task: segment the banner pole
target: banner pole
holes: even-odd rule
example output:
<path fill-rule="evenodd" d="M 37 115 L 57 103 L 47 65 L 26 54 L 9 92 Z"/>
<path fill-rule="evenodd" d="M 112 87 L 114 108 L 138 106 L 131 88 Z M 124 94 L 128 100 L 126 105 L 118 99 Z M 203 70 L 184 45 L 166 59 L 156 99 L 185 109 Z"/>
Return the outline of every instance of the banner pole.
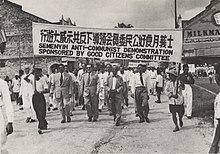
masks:
<path fill-rule="evenodd" d="M 33 55 L 33 64 L 34 78 L 34 92 L 35 94 L 37 90 L 36 89 L 36 76 L 35 63 L 35 55 Z"/>

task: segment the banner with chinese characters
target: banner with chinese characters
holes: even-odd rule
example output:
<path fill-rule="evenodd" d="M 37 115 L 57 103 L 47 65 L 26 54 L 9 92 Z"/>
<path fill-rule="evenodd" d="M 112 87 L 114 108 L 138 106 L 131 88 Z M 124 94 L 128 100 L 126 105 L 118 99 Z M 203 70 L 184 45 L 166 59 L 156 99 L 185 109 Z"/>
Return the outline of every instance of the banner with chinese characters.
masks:
<path fill-rule="evenodd" d="M 106 59 L 128 59 L 145 61 L 181 62 L 182 52 L 182 30 L 170 29 L 120 29 L 84 28 L 70 26 L 47 24 L 33 23 L 33 47 L 34 55 L 56 56 L 77 57 L 97 58 Z"/>

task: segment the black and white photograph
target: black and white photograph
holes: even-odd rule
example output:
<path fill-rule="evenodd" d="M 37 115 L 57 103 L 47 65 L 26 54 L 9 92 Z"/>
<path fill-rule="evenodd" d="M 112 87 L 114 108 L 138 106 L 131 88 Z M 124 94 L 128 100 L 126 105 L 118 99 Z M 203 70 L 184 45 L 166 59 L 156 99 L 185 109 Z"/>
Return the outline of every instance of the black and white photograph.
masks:
<path fill-rule="evenodd" d="M 220 152 L 220 0 L 61 0 L 0 0 L 0 154 L 106 154 L 110 153 L 121 154 L 157 153 L 162 154 L 175 153 L 216 154 Z"/>

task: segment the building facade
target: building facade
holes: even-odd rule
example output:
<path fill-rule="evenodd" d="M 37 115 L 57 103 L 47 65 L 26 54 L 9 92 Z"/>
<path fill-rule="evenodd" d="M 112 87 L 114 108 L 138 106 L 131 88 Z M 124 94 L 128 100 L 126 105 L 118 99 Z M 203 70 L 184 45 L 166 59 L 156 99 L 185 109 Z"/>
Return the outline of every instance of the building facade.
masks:
<path fill-rule="evenodd" d="M 182 22 L 183 30 L 184 41 L 183 44 L 183 56 L 185 57 L 182 59 L 188 63 L 197 63 L 202 64 L 206 63 L 213 64 L 218 61 L 220 60 L 220 0 L 211 0 L 209 5 L 205 8 L 205 10 L 201 12 L 190 20 L 184 21 Z"/>
<path fill-rule="evenodd" d="M 15 73 L 18 73 L 19 69 L 23 69 L 25 65 L 33 65 L 33 50 L 32 29 L 32 22 L 45 23 L 50 24 L 75 25 L 75 23 L 73 24 L 70 19 L 66 20 L 62 17 L 59 22 L 55 23 L 46 20 L 24 11 L 20 5 L 11 2 L 7 0 L 0 0 L 0 29 L 4 29 L 6 36 L 6 45 L 5 52 L 0 55 L 0 77 L 4 78 L 7 74 L 9 77 L 13 77 Z M 62 57 L 47 57 L 36 57 L 35 59 L 37 67 L 43 68 L 43 72 L 46 74 L 50 73 L 50 67 L 55 64 L 62 62 Z M 75 59 L 73 59 L 71 63 L 74 64 Z"/>

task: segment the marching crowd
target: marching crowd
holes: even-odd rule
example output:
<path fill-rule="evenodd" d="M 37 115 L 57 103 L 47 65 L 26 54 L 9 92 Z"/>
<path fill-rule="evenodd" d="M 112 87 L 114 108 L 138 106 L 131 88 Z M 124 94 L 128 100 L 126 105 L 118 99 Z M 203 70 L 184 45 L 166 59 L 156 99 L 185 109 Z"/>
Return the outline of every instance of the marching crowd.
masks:
<path fill-rule="evenodd" d="M 140 64 L 136 68 L 130 69 L 125 68 L 122 66 L 107 64 L 108 65 L 101 64 L 98 69 L 91 64 L 85 65 L 83 63 L 78 71 L 69 71 L 68 66 L 60 64 L 58 68 L 52 68 L 52 72 L 49 76 L 42 74 L 42 68 L 35 68 L 32 72 L 30 66 L 25 66 L 24 71 L 20 70 L 11 81 L 7 78 L 6 80 L 12 93 L 14 98 L 22 110 L 23 108 L 27 116 L 26 121 L 28 123 L 35 122 L 37 118 L 39 122 L 38 132 L 42 134 L 42 130 L 47 129 L 46 110 L 59 110 L 62 118 L 60 123 L 70 122 L 76 106 L 82 105 L 82 109 L 87 111 L 88 119 L 89 122 L 96 122 L 99 116 L 99 112 L 102 112 L 104 106 L 107 106 L 110 115 L 114 116 L 115 125 L 119 127 L 121 119 L 122 109 L 128 107 L 128 94 L 130 90 L 131 96 L 135 102 L 135 111 L 140 120 L 139 122 L 150 122 L 148 117 L 149 109 L 149 105 L 148 101 L 150 95 L 156 95 L 158 99 L 154 103 L 161 103 L 161 95 L 163 91 L 168 95 L 170 102 L 170 111 L 173 115 L 173 119 L 175 126 L 174 132 L 179 130 L 176 118 L 176 113 L 179 113 L 180 126 L 182 126 L 182 117 L 184 113 L 184 95 L 187 102 L 186 116 L 191 119 L 192 107 L 192 91 L 190 84 L 194 84 L 194 80 L 192 76 L 188 71 L 188 65 L 184 65 L 183 68 L 184 72 L 178 76 L 176 70 L 173 68 L 167 72 L 168 76 L 160 69 L 157 69 Z M 180 83 L 178 93 L 175 92 L 177 78 Z"/>
<path fill-rule="evenodd" d="M 61 123 L 71 122 L 71 117 L 74 113 L 75 107 L 81 105 L 83 110 L 87 110 L 88 122 L 96 122 L 105 105 L 110 114 L 118 127 L 121 123 L 122 109 L 128 107 L 128 92 L 135 103 L 135 111 L 140 123 L 145 122 L 150 123 L 149 115 L 149 99 L 150 95 L 156 95 L 158 100 L 154 103 L 161 103 L 161 94 L 164 93 L 168 96 L 169 102 L 169 109 L 172 114 L 172 119 L 175 125 L 173 132 L 179 131 L 179 128 L 183 126 L 182 116 L 185 114 L 190 120 L 192 112 L 192 90 L 190 85 L 194 83 L 193 75 L 189 71 L 188 65 L 183 65 L 183 73 L 179 75 L 178 74 L 175 68 L 170 68 L 168 72 L 164 73 L 161 69 L 157 69 L 141 64 L 132 69 L 128 69 L 121 66 L 108 64 L 106 65 L 102 64 L 98 69 L 91 64 L 84 65 L 83 63 L 78 71 L 70 72 L 67 65 L 59 64 L 58 68 L 52 68 L 52 73 L 48 76 L 43 74 L 41 68 L 35 68 L 31 71 L 30 66 L 25 66 L 24 71 L 20 70 L 11 81 L 7 77 L 8 88 L 13 94 L 13 96 L 20 108 L 25 110 L 26 116 L 26 122 L 31 123 L 38 120 L 38 133 L 43 134 L 42 130 L 46 130 L 48 124 L 46 120 L 46 112 L 52 110 L 59 110 L 61 115 Z M 14 118 L 9 122 L 9 134 L 13 132 L 12 122 Z M 11 111 L 9 115 L 11 118 L 13 114 Z M 179 121 L 176 119 L 178 114 Z M 5 102 L 5 104 L 11 104 L 6 102 Z"/>

